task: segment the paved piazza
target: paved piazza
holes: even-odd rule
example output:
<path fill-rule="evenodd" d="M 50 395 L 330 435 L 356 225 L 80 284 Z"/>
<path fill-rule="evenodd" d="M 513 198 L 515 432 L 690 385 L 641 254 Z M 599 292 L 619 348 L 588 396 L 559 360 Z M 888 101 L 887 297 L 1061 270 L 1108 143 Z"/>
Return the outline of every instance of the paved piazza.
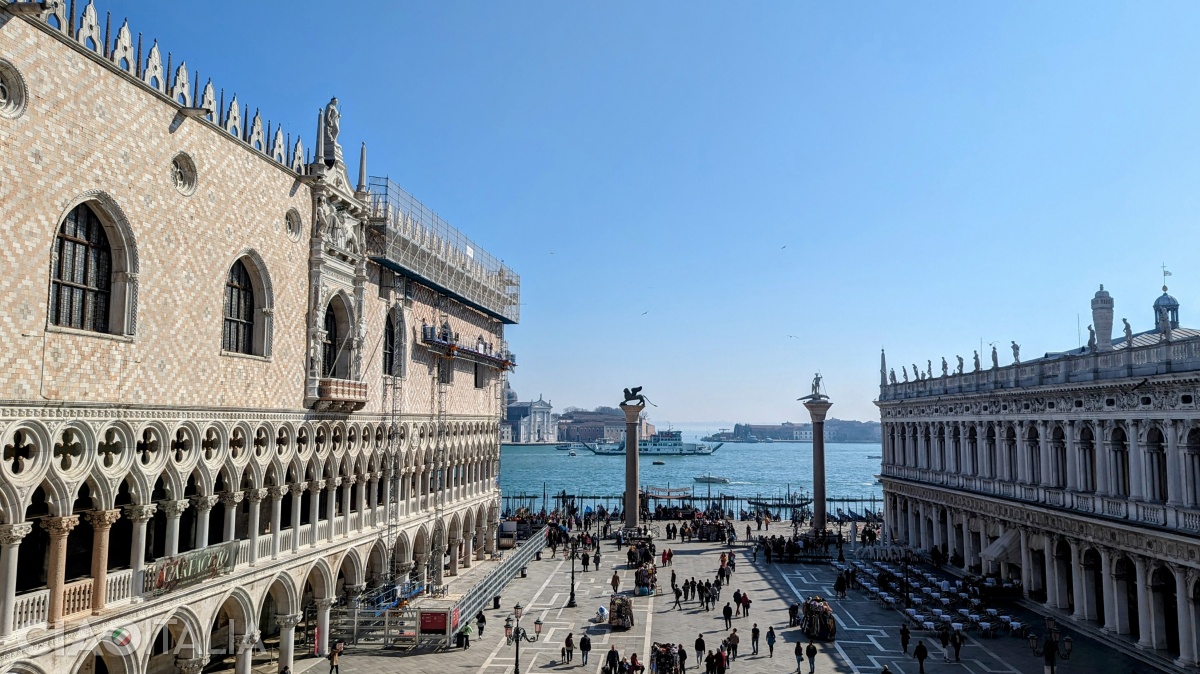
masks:
<path fill-rule="evenodd" d="M 604 544 L 605 571 L 577 573 L 577 609 L 565 609 L 570 589 L 570 561 L 544 559 L 529 566 L 529 578 L 514 580 L 502 600 L 503 610 L 487 611 L 488 622 L 484 638 L 473 637 L 471 649 L 401 656 L 376 649 L 349 650 L 341 668 L 344 673 L 404 672 L 502 674 L 513 672 L 515 648 L 504 645 L 503 621 L 518 600 L 527 608 L 523 625 L 532 632 L 534 619 L 544 620 L 542 640 L 521 645 L 521 672 L 558 672 L 570 670 L 599 674 L 609 644 L 615 644 L 623 656 L 635 651 L 643 661 L 649 644 L 659 639 L 681 642 L 689 649 L 688 671 L 697 671 L 692 644 L 699 632 L 713 648 L 725 634 L 720 609 L 736 589 L 751 593 L 751 618 L 736 617 L 733 624 L 743 638 L 739 657 L 730 667 L 733 672 L 794 672 L 794 643 L 803 636 L 798 628 L 787 628 L 788 602 L 815 594 L 831 597 L 835 570 L 825 565 L 752 563 L 746 550 L 741 548 L 731 587 L 723 589 L 716 610 L 700 612 L 697 602 L 685 602 L 685 611 L 673 609 L 673 598 L 665 595 L 635 599 L 637 626 L 627 631 L 611 631 L 608 626 L 591 623 L 598 607 L 607 604 L 614 558 L 621 557 L 622 589 L 633 587 L 632 572 L 624 567 L 624 557 L 608 543 Z M 902 612 L 885 608 L 855 590 L 843 601 L 830 600 L 838 617 L 838 640 L 820 646 L 816 672 L 879 672 L 885 664 L 895 673 L 916 674 L 917 663 L 900 652 L 898 633 Z M 969 632 L 960 663 L 944 663 L 936 639 L 914 630 L 910 651 L 923 636 L 931 652 L 925 671 L 969 674 L 1042 672 L 1042 659 L 1031 655 L 1027 640 L 1006 636 L 981 639 L 977 631 Z M 1073 657 L 1058 667 L 1063 674 L 1102 672 L 1122 673 L 1156 671 L 1149 666 L 1077 632 L 1067 620 L 1059 622 L 1076 642 Z M 680 578 L 711 578 L 718 564 L 721 548 L 709 543 L 676 544 L 673 568 Z M 584 629 L 592 636 L 593 650 L 588 666 L 583 667 L 577 650 L 573 664 L 563 666 L 559 651 L 568 632 L 574 632 L 576 643 Z M 775 626 L 779 638 L 774 659 L 768 658 L 764 639 L 758 655 L 750 655 L 749 631 L 755 621 L 765 634 L 768 625 Z M 324 660 L 298 660 L 296 670 L 324 673 L 328 667 Z M 1027 611 L 1015 607 L 1008 612 L 1040 626 L 1043 622 Z M 669 584 L 670 568 L 660 572 L 660 579 Z"/>

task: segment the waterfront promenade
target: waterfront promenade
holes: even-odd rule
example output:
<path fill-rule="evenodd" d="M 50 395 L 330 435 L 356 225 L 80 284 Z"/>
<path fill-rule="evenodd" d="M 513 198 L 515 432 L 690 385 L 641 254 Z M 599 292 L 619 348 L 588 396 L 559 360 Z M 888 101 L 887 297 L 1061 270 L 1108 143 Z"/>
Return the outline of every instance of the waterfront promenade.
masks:
<path fill-rule="evenodd" d="M 541 640 L 521 645 L 521 674 L 542 672 L 600 674 L 605 652 L 614 644 L 623 656 L 635 651 L 643 662 L 651 642 L 671 640 L 688 648 L 688 671 L 697 672 L 693 643 L 699 633 L 713 649 L 727 633 L 719 610 L 737 588 L 751 594 L 751 616 L 735 618 L 732 624 L 742 638 L 739 657 L 730 669 L 739 674 L 784 674 L 795 671 L 794 643 L 803 637 L 798 628 L 788 628 L 787 604 L 815 594 L 831 597 L 835 571 L 828 565 L 768 565 L 750 562 L 748 549 L 741 547 L 731 585 L 723 589 L 716 610 L 701 612 L 696 602 L 686 602 L 682 611 L 673 608 L 674 597 L 667 594 L 634 599 L 637 626 L 624 632 L 590 622 L 599 606 L 607 605 L 614 566 L 622 578 L 622 590 L 633 588 L 633 572 L 625 567 L 625 556 L 610 543 L 604 544 L 602 571 L 576 572 L 578 609 L 565 608 L 570 592 L 570 560 L 548 558 L 530 564 L 528 578 L 513 580 L 502 598 L 502 610 L 486 610 L 487 626 L 484 637 L 473 636 L 471 649 L 403 655 L 374 649 L 348 650 L 340 669 L 346 674 L 419 673 L 514 674 L 514 648 L 504 644 L 503 621 L 518 601 L 526 608 L 522 624 L 532 633 L 534 619 L 545 621 Z M 845 600 L 831 600 L 839 623 L 837 642 L 819 644 L 816 672 L 877 673 L 886 664 L 893 673 L 917 674 L 917 662 L 901 653 L 898 635 L 902 612 L 881 607 L 859 591 L 851 591 Z M 970 632 L 959 663 L 944 663 L 936 639 L 914 631 L 910 651 L 923 636 L 932 655 L 924 667 L 929 674 L 1033 674 L 1042 672 L 1042 659 L 1031 655 L 1027 640 L 1008 636 L 981 639 L 978 632 Z M 1072 660 L 1058 665 L 1062 674 L 1102 672 L 1117 674 L 1155 671 L 1150 667 L 1117 650 L 1078 633 L 1068 621 L 1061 627 L 1076 640 Z M 719 563 L 720 546 L 710 543 L 670 544 L 675 553 L 673 566 L 660 571 L 660 580 L 668 585 L 672 568 L 680 580 L 712 578 Z M 560 648 L 568 632 L 577 640 L 585 630 L 592 636 L 593 652 L 585 667 L 577 650 L 572 664 L 561 663 Z M 774 658 L 769 658 L 763 641 L 758 655 L 751 655 L 750 630 L 755 622 L 764 631 L 774 625 L 778 635 Z M 327 672 L 326 660 L 300 660 L 295 671 Z M 1032 614 L 1014 607 L 1012 613 L 1035 625 L 1043 623 Z"/>

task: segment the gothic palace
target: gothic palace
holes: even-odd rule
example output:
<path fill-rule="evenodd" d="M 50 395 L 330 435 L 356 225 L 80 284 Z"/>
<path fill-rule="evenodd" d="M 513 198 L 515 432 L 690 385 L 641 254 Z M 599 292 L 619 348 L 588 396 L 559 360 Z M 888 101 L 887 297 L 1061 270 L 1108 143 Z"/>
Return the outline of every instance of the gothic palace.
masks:
<path fill-rule="evenodd" d="M 226 661 L 243 674 L 266 642 L 287 667 L 303 634 L 319 652 L 328 649 L 330 606 L 386 582 L 405 588 L 436 586 L 494 549 L 499 512 L 497 479 L 502 384 L 515 361 L 504 344 L 504 326 L 518 321 L 520 278 L 387 179 L 367 178 L 365 144 L 352 183 L 339 141 L 340 113 L 336 98 L 320 110 L 314 136 L 287 133 L 129 28 L 76 1 L 0 2 L 0 154 L 7 168 L 0 183 L 0 219 L 11 227 L 0 298 L 0 371 L 5 373 L 0 419 L 0 670 L 19 674 L 197 672 Z"/>
<path fill-rule="evenodd" d="M 1197 600 L 1200 596 L 1200 343 L 1200 331 L 1178 327 L 1178 302 L 1165 291 L 1152 304 L 1155 330 L 1134 334 L 1125 319 L 1122 338 L 1112 340 L 1113 300 L 1102 286 L 1091 302 L 1093 326 L 1087 347 L 1021 362 L 1018 344 L 1012 343 L 1014 363 L 1002 367 L 994 350 L 990 369 L 982 367 L 976 354 L 973 368 L 942 366 L 942 376 L 919 372 L 899 383 L 883 363 L 879 401 L 884 441 L 882 476 L 888 536 L 927 551 L 935 545 L 965 570 L 1019 581 L 1026 596 L 1071 616 L 1193 667 L 1197 658 Z"/>

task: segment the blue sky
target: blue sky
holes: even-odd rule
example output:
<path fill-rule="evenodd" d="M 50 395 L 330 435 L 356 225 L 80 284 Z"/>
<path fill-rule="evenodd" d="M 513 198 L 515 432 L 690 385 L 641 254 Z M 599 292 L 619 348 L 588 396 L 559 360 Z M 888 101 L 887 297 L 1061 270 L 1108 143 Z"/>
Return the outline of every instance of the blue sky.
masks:
<path fill-rule="evenodd" d="M 101 0 L 98 5 L 179 58 L 310 145 L 318 107 L 335 94 L 342 101 L 344 146 L 368 141 L 372 174 L 387 174 L 522 275 L 522 322 L 508 333 L 521 364 L 510 380 L 523 399 L 543 395 L 558 407 L 616 404 L 625 385 L 644 385 L 655 422 L 803 420 L 797 399 L 820 369 L 840 418 L 874 419 L 881 345 L 895 366 L 965 356 L 984 342 L 1018 340 L 1026 357 L 1077 346 L 1077 315 L 1086 340 L 1090 297 L 1103 282 L 1136 330 L 1150 329 L 1164 262 L 1186 326 L 1200 302 L 1195 256 L 1200 237 L 1200 5 L 1183 3 L 424 2 L 145 2 Z"/>

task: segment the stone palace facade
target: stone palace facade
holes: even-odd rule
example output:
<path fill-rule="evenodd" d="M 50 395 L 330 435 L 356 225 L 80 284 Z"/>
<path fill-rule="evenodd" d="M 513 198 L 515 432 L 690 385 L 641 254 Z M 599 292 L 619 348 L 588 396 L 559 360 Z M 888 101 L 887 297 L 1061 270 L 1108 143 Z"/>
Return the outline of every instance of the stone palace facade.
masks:
<path fill-rule="evenodd" d="M 1165 292 L 1152 305 L 1155 329 L 1135 335 L 1126 321 L 1122 337 L 1112 340 L 1113 300 L 1102 287 L 1092 301 L 1093 332 L 1086 347 L 1020 362 L 1018 345 L 1012 344 L 1014 363 L 1000 366 L 993 350 L 990 367 L 960 364 L 933 377 L 932 366 L 911 381 L 898 381 L 883 363 L 879 401 L 883 431 L 883 482 L 887 536 L 924 550 L 937 546 L 965 570 L 1019 580 L 1026 596 L 1170 658 L 1187 667 L 1197 664 L 1197 600 L 1200 596 L 1200 351 L 1200 331 L 1179 327 L 1177 301 Z"/>
<path fill-rule="evenodd" d="M 339 137 L 341 115 L 336 99 L 319 111 L 315 136 L 286 133 L 243 102 L 203 80 L 182 60 L 98 12 L 92 2 L 0 2 L 0 199 L 0 219 L 9 229 L 0 301 L 0 671 L 26 674 L 192 672 L 228 666 L 245 673 L 268 642 L 282 670 L 303 638 L 322 653 L 328 647 L 330 606 L 381 585 L 435 587 L 494 548 L 499 512 L 498 476 L 502 381 L 514 362 L 504 343 L 504 326 L 518 321 L 519 278 L 387 179 L 367 178 L 365 144 L 356 158 L 357 181 L 350 178 Z"/>

